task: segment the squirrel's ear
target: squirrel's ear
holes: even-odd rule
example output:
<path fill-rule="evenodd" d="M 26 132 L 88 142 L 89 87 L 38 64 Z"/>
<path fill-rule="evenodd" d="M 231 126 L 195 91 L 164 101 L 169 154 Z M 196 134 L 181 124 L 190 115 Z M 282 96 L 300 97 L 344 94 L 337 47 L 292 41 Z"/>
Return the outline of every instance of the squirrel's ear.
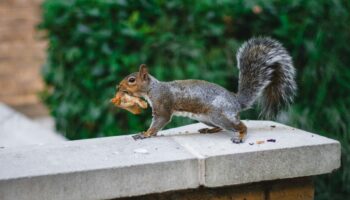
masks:
<path fill-rule="evenodd" d="M 149 76 L 148 78 L 148 69 L 146 65 L 145 64 L 141 64 L 139 70 L 139 75 L 142 81 L 143 80 L 145 81 L 148 80 Z"/>

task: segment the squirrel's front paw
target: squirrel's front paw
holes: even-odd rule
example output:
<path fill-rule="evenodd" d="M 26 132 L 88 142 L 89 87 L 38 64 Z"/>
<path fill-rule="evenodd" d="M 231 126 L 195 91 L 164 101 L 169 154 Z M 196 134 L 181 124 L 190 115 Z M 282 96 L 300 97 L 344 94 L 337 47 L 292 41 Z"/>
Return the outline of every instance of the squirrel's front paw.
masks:
<path fill-rule="evenodd" d="M 139 134 L 132 136 L 134 140 L 144 139 L 149 138 L 153 136 L 155 136 L 155 134 L 150 134 L 150 132 L 146 131 L 147 132 L 143 132 Z"/>
<path fill-rule="evenodd" d="M 134 135 L 131 137 L 135 140 L 139 140 L 147 138 L 143 133 L 139 133 L 141 134 Z"/>

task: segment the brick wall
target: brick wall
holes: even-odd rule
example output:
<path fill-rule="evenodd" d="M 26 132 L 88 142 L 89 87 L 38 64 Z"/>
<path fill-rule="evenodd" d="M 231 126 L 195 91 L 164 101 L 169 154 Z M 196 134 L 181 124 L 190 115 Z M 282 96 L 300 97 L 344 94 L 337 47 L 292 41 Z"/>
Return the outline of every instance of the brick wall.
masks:
<path fill-rule="evenodd" d="M 39 40 L 38 34 L 35 29 L 36 24 L 40 21 L 40 4 L 43 0 L 0 0 L 0 102 L 3 102 L 30 116 L 39 116 L 47 113 L 43 105 L 41 104 L 37 94 L 43 87 L 43 85 L 40 74 L 40 69 L 45 59 L 45 42 Z"/>

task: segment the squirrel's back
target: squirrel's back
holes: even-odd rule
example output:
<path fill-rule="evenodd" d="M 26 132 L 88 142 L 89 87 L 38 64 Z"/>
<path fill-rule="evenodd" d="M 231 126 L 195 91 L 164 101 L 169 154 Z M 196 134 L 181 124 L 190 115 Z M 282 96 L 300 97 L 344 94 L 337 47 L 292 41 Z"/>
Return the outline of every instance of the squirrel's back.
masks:
<path fill-rule="evenodd" d="M 237 66 L 239 70 L 238 100 L 241 105 L 242 109 L 249 109 L 259 97 L 262 110 L 261 114 L 268 117 L 272 117 L 276 115 L 279 110 L 284 107 L 289 105 L 293 100 L 296 93 L 295 72 L 291 57 L 284 47 L 277 41 L 266 37 L 265 37 L 261 37 L 257 38 L 253 38 L 244 43 L 237 52 Z"/>
<path fill-rule="evenodd" d="M 169 82 L 167 83 L 174 98 L 175 98 L 174 102 L 180 102 L 179 105 L 186 104 L 191 102 L 205 106 L 211 106 L 220 107 L 223 103 L 216 105 L 219 98 L 225 99 L 230 105 L 236 103 L 237 111 L 239 106 L 233 93 L 224 88 L 219 85 L 205 81 L 201 80 L 195 80 L 192 79 L 188 80 L 180 80 Z"/>

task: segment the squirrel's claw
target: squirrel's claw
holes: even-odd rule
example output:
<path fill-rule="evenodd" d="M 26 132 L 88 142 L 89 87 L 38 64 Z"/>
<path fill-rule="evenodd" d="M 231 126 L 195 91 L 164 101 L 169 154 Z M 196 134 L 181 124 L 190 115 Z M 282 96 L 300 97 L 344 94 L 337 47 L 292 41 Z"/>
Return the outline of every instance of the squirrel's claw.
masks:
<path fill-rule="evenodd" d="M 236 144 L 244 143 L 243 142 L 243 140 L 239 138 L 234 137 L 230 139 L 232 140 L 231 141 Z"/>
<path fill-rule="evenodd" d="M 141 140 L 149 137 L 145 136 L 143 133 L 139 133 L 141 134 L 134 135 L 131 137 L 135 140 Z"/>

